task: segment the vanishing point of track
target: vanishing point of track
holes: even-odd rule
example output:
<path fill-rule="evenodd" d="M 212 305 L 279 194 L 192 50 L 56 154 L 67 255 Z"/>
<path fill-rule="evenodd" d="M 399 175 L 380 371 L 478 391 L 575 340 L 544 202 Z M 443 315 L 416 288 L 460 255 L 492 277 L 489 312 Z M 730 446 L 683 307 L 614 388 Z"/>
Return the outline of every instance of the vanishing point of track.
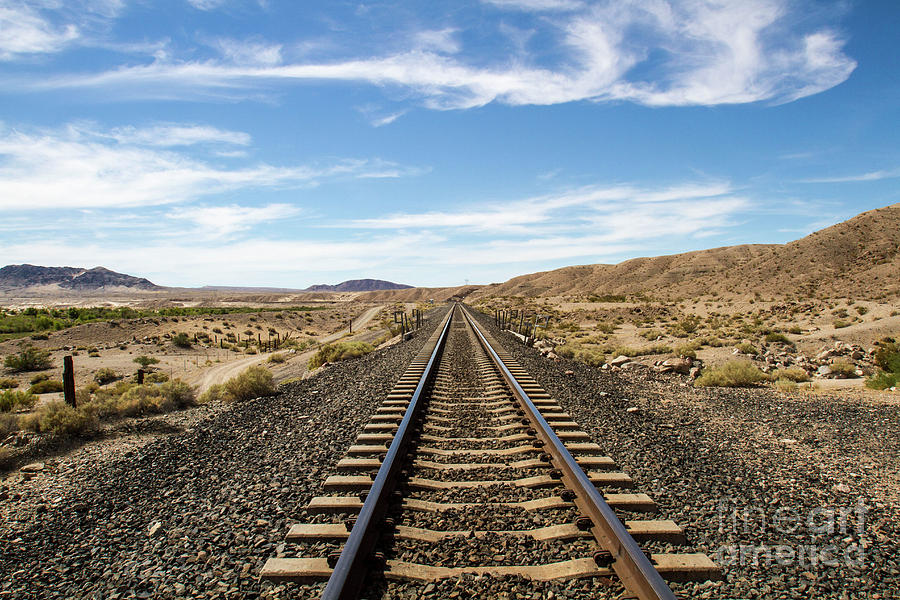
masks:
<path fill-rule="evenodd" d="M 657 507 L 647 494 L 621 492 L 633 483 L 534 380 L 482 329 L 463 306 L 457 305 L 450 311 L 336 468 L 342 473 L 324 481 L 325 495 L 313 498 L 305 509 L 312 522 L 293 525 L 286 541 L 298 543 L 297 558 L 270 558 L 261 575 L 270 580 L 311 581 L 328 579 L 322 599 L 359 598 L 363 588 L 378 579 L 432 582 L 469 573 L 496 577 L 515 576 L 537 581 L 593 578 L 599 590 L 620 584 L 632 595 L 642 599 L 675 598 L 666 581 L 719 578 L 719 569 L 706 555 L 675 552 L 685 537 L 675 522 L 642 518 Z"/>

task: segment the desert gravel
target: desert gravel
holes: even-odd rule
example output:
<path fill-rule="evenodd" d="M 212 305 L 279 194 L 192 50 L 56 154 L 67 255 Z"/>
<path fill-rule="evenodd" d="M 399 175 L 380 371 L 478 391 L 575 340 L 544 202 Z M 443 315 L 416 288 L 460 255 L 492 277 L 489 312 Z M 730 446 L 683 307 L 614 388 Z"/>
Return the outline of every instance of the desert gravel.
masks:
<path fill-rule="evenodd" d="M 786 394 L 765 388 L 753 389 L 694 388 L 685 376 L 656 374 L 645 368 L 613 373 L 563 359 L 551 361 L 495 328 L 490 317 L 482 316 L 480 321 L 619 465 L 635 479 L 635 491 L 649 493 L 660 506 L 660 518 L 670 518 L 686 529 L 690 550 L 705 552 L 724 566 L 725 582 L 672 586 L 685 598 L 827 598 L 872 600 L 900 598 L 900 402 L 887 395 L 872 398 L 844 397 L 837 394 Z"/>
<path fill-rule="evenodd" d="M 29 479 L 16 472 L 0 483 L 0 598 L 256 598 L 262 596 L 303 597 L 303 587 L 272 586 L 259 581 L 258 574 L 264 561 L 280 552 L 288 526 L 302 518 L 302 510 L 358 433 L 429 336 L 426 329 L 411 340 L 354 360 L 330 366 L 316 377 L 283 386 L 281 394 L 215 410 L 205 407 L 196 410 L 211 412 L 185 430 L 142 444 L 122 443 L 99 455 L 91 445 L 45 465 L 45 469 Z M 441 308 L 430 315 L 429 329 L 437 325 Z M 175 423 L 185 416 L 172 414 Z"/>

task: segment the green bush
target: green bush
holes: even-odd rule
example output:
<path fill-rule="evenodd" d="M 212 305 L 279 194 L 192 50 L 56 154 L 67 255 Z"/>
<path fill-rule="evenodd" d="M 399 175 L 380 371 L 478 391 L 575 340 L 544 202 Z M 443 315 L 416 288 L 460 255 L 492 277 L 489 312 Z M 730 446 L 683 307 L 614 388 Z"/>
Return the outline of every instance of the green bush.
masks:
<path fill-rule="evenodd" d="M 374 350 L 373 346 L 364 342 L 353 341 L 351 342 L 340 342 L 336 344 L 322 346 L 309 361 L 309 369 L 314 369 L 326 363 L 331 363 L 354 358 L 370 353 Z"/>
<path fill-rule="evenodd" d="M 575 352 L 574 359 L 579 362 L 592 366 L 598 367 L 604 364 L 606 360 L 606 356 L 604 352 L 597 350 L 586 348 L 581 348 Z"/>
<path fill-rule="evenodd" d="M 189 337 L 186 333 L 182 332 L 177 334 L 172 338 L 172 342 L 176 347 L 188 349 L 192 347 L 191 341 Z"/>
<path fill-rule="evenodd" d="M 695 386 L 706 387 L 748 387 L 769 380 L 768 376 L 748 361 L 742 360 L 732 360 L 719 367 L 705 370 L 695 382 Z"/>
<path fill-rule="evenodd" d="M 0 378 L 0 389 L 10 389 L 17 388 L 20 384 L 16 379 L 10 378 Z"/>
<path fill-rule="evenodd" d="M 851 323 L 847 321 L 839 319 L 837 319 L 833 321 L 833 325 L 835 329 L 845 328 L 846 327 L 850 326 Z"/>
<path fill-rule="evenodd" d="M 785 335 L 780 333 L 775 332 L 771 332 L 765 335 L 765 341 L 768 343 L 781 343 L 791 345 L 793 344 Z"/>
<path fill-rule="evenodd" d="M 0 413 L 0 440 L 3 440 L 11 434 L 19 430 L 19 419 L 17 415 L 6 413 Z"/>
<path fill-rule="evenodd" d="M 36 432 L 75 436 L 94 429 L 96 425 L 96 417 L 89 411 L 73 408 L 62 401 L 54 401 L 41 406 L 36 414 L 26 419 L 26 425 Z"/>
<path fill-rule="evenodd" d="M 606 334 L 610 334 L 614 333 L 617 327 L 616 324 L 607 322 L 598 322 L 595 327 L 599 332 Z"/>
<path fill-rule="evenodd" d="M 795 367 L 793 368 L 778 369 L 771 375 L 777 380 L 785 380 L 799 383 L 809 381 L 810 377 L 806 371 L 800 368 Z"/>
<path fill-rule="evenodd" d="M 866 379 L 865 384 L 867 388 L 878 390 L 883 390 L 900 385 L 900 374 L 881 371 Z"/>
<path fill-rule="evenodd" d="M 204 404 L 215 401 L 223 400 L 225 396 L 224 386 L 221 384 L 214 384 L 201 394 L 197 401 L 201 404 Z"/>
<path fill-rule="evenodd" d="M 0 393 L 0 412 L 9 412 L 18 408 L 24 408 L 29 409 L 33 407 L 37 399 L 32 392 L 28 391 L 16 390 L 7 389 Z"/>
<path fill-rule="evenodd" d="M 856 366 L 846 361 L 836 361 L 829 366 L 831 370 L 832 374 L 849 378 L 856 377 Z"/>
<path fill-rule="evenodd" d="M 278 353 L 271 354 L 268 359 L 268 362 L 280 364 L 280 363 L 284 363 L 287 359 L 284 354 Z"/>
<path fill-rule="evenodd" d="M 261 366 L 251 366 L 239 375 L 232 378 L 224 383 L 224 400 L 231 402 L 239 402 L 261 397 L 274 395 L 276 391 L 273 377 L 271 372 Z"/>
<path fill-rule="evenodd" d="M 144 378 L 144 383 L 163 383 L 169 381 L 169 376 L 163 372 L 159 371 L 146 374 Z"/>
<path fill-rule="evenodd" d="M 556 346 L 553 351 L 559 356 L 565 358 L 570 359 L 574 359 L 576 353 L 580 350 L 580 346 L 577 346 L 573 344 L 563 344 L 565 345 Z"/>
<path fill-rule="evenodd" d="M 34 376 L 30 379 L 29 384 L 34 385 L 49 379 L 49 375 L 41 373 Z"/>
<path fill-rule="evenodd" d="M 745 342 L 738 344 L 734 347 L 744 354 L 757 355 L 757 350 L 752 344 Z"/>
<path fill-rule="evenodd" d="M 879 344 L 875 353 L 875 364 L 884 371 L 892 373 L 900 373 L 900 344 L 891 341 L 883 340 L 877 343 Z"/>
<path fill-rule="evenodd" d="M 120 378 L 120 376 L 113 369 L 109 368 L 101 368 L 95 372 L 94 377 L 94 381 L 101 385 L 104 385 Z"/>
<path fill-rule="evenodd" d="M 45 370 L 52 367 L 49 351 L 39 349 L 32 347 L 28 347 L 16 354 L 7 356 L 4 361 L 4 365 L 13 372 L 36 371 Z"/>
<path fill-rule="evenodd" d="M 696 358 L 696 351 L 699 347 L 699 344 L 695 342 L 691 342 L 689 343 L 683 344 L 676 347 L 673 352 L 676 356 L 684 357 L 688 357 L 694 359 Z"/>
<path fill-rule="evenodd" d="M 63 390 L 63 382 L 56 380 L 43 380 L 33 385 L 29 388 L 29 392 L 33 394 L 38 394 L 62 392 Z"/>
<path fill-rule="evenodd" d="M 145 368 L 151 365 L 157 364 L 161 361 L 154 357 L 150 357 L 143 355 L 133 358 L 133 362 L 134 362 Z"/>

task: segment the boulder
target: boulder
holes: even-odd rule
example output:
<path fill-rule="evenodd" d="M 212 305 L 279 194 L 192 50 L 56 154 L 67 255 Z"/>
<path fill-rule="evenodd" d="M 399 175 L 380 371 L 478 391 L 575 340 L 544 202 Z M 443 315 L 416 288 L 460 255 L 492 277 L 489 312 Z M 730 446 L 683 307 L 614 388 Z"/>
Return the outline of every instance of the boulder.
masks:
<path fill-rule="evenodd" d="M 674 371 L 681 374 L 689 374 L 690 370 L 693 366 L 693 362 L 691 358 L 687 357 L 688 358 L 670 358 L 664 361 L 661 366 L 664 367 L 670 367 Z"/>
<path fill-rule="evenodd" d="M 621 366 L 631 361 L 631 358 L 621 355 L 609 361 L 608 364 L 612 366 Z"/>

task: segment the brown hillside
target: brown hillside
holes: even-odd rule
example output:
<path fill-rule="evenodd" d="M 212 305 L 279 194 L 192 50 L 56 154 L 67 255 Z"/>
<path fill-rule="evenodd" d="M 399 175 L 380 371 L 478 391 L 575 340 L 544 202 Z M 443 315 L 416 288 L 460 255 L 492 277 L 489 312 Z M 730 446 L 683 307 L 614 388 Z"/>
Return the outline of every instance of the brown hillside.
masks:
<path fill-rule="evenodd" d="M 473 297 L 497 295 L 546 296 L 643 293 L 662 298 L 692 297 L 710 293 L 761 294 L 773 296 L 786 296 L 796 294 L 825 296 L 836 295 L 869 298 L 897 295 L 900 290 L 900 203 L 863 213 L 847 221 L 819 231 L 799 240 L 782 245 L 740 245 L 666 256 L 633 259 L 614 265 L 583 265 L 516 277 L 504 283 L 486 286 L 474 292 Z"/>

